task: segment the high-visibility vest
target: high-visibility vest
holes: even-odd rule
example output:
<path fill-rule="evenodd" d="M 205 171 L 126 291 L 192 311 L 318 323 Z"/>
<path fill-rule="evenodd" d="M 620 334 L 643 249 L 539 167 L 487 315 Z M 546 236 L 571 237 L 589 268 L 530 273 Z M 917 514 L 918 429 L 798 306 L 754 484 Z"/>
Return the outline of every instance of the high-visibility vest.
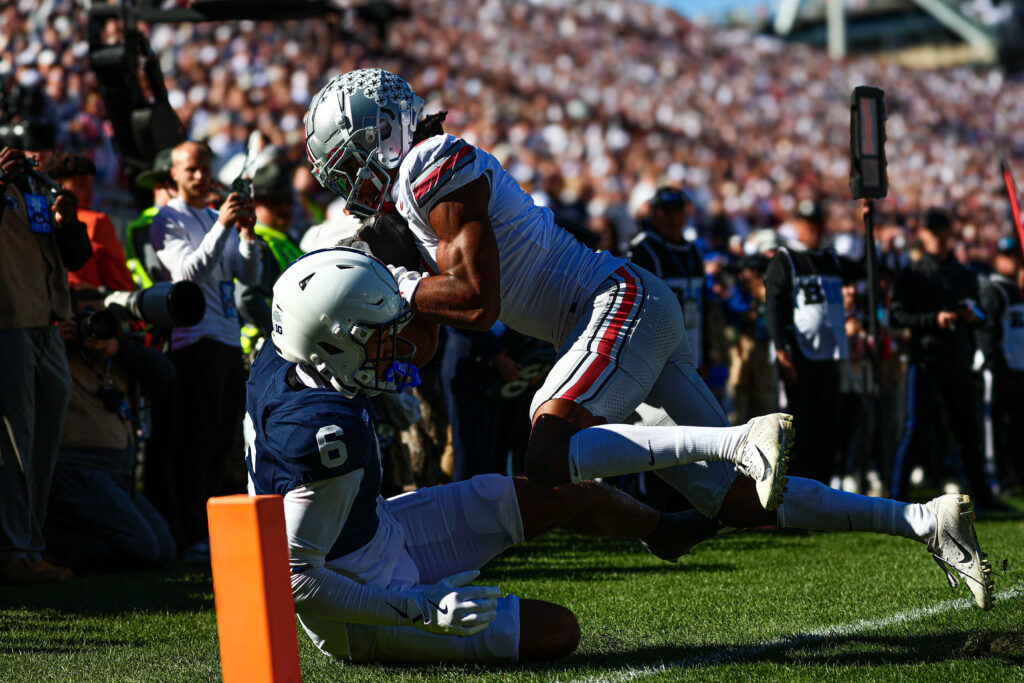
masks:
<path fill-rule="evenodd" d="M 303 252 L 291 239 L 286 233 L 266 225 L 258 224 L 254 228 L 257 235 L 262 238 L 270 249 L 281 271 L 301 256 Z"/>
<path fill-rule="evenodd" d="M 254 228 L 255 232 L 265 243 L 273 256 L 278 267 L 281 272 L 304 253 L 284 232 L 262 224 L 257 224 Z M 240 329 L 240 341 L 243 353 L 249 356 L 259 348 L 260 330 L 249 322 Z"/>
<path fill-rule="evenodd" d="M 126 227 L 126 240 L 124 245 L 127 266 L 137 289 L 144 289 L 152 286 L 153 282 L 146 270 L 136 250 L 136 240 L 143 239 L 148 242 L 149 238 L 148 233 L 154 219 L 159 210 L 155 205 L 146 209 Z"/>

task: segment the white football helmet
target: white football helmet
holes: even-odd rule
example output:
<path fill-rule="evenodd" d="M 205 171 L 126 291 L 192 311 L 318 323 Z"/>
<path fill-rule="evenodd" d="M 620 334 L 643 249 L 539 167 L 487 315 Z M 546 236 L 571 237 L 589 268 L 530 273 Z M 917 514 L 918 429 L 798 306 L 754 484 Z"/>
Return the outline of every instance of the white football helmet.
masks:
<path fill-rule="evenodd" d="M 281 275 L 274 285 L 272 311 L 273 326 L 272 341 L 279 354 L 288 361 L 303 364 L 315 370 L 339 392 L 351 399 L 359 392 L 372 396 L 382 392 L 399 393 L 414 380 L 416 373 L 411 361 L 416 352 L 415 344 L 398 334 L 412 317 L 412 311 L 401 296 L 395 279 L 382 262 L 358 249 L 339 247 L 310 252 L 293 262 Z M 369 357 L 365 345 L 374 333 L 389 334 L 392 342 L 386 353 Z"/>
<path fill-rule="evenodd" d="M 305 117 L 306 149 L 313 173 L 322 186 L 345 198 L 347 210 L 362 217 L 370 216 L 380 211 L 387 198 L 391 182 L 391 170 L 396 169 L 412 147 L 412 139 L 425 101 L 411 89 L 407 82 L 395 74 L 379 69 L 361 69 L 348 72 L 332 80 L 314 97 Z"/>

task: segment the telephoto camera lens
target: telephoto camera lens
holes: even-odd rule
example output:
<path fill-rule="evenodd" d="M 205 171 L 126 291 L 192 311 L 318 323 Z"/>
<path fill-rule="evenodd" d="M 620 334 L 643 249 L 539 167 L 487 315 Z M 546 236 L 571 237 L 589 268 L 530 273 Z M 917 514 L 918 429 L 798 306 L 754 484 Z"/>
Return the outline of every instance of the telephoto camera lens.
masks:
<path fill-rule="evenodd" d="M 199 286 L 193 282 L 187 281 L 174 282 L 159 282 L 146 289 L 129 292 L 115 292 L 106 296 L 104 304 L 121 315 L 144 321 L 165 329 L 180 326 L 190 326 L 198 324 L 205 314 L 205 299 Z"/>
<path fill-rule="evenodd" d="M 105 310 L 97 310 L 86 308 L 75 316 L 74 320 L 78 334 L 81 338 L 91 338 L 105 340 L 114 337 L 117 333 L 119 327 L 117 319 L 113 314 Z"/>

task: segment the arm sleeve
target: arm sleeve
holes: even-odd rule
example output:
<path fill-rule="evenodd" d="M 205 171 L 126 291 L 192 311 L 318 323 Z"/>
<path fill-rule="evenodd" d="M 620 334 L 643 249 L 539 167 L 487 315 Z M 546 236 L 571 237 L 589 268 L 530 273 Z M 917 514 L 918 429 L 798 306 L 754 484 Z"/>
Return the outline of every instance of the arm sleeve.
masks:
<path fill-rule="evenodd" d="M 109 290 L 132 291 L 135 287 L 127 267 L 125 252 L 116 234 L 113 224 L 106 215 L 100 215 L 94 228 L 93 238 L 103 246 L 94 254 L 98 260 L 99 271 L 104 284 Z"/>
<path fill-rule="evenodd" d="M 937 311 L 921 312 L 915 310 L 919 283 L 919 276 L 911 271 L 905 270 L 900 275 L 895 284 L 891 313 L 891 319 L 893 326 L 921 330 L 934 330 L 939 328 L 936 318 Z"/>
<path fill-rule="evenodd" d="M 776 349 L 788 349 L 789 343 L 785 332 L 793 326 L 792 279 L 786 262 L 786 256 L 779 252 L 773 258 L 769 264 L 765 276 L 767 320 L 770 333 Z"/>
<path fill-rule="evenodd" d="M 377 624 L 411 624 L 406 596 L 401 593 L 361 583 L 338 572 L 325 564 L 325 556 L 343 527 L 359 490 L 363 474 L 362 469 L 357 469 L 342 476 L 299 486 L 287 492 L 284 498 L 284 506 L 292 575 L 292 590 L 297 612 L 301 615 L 328 617 L 354 623 Z"/>
<path fill-rule="evenodd" d="M 251 241 L 238 237 L 237 250 L 234 255 L 232 267 L 234 277 L 244 285 L 254 286 L 259 284 L 261 268 L 260 250 L 255 239 Z"/>
<path fill-rule="evenodd" d="M 169 272 L 172 280 L 178 281 L 182 280 L 197 281 L 202 279 L 217 266 L 231 232 L 218 222 L 213 225 L 196 248 L 192 247 L 185 227 L 167 212 L 162 210 L 156 215 L 150 230 L 151 242 L 161 263 Z"/>
<path fill-rule="evenodd" d="M 78 270 L 86 264 L 92 255 L 92 248 L 85 224 L 76 218 L 66 226 L 54 226 L 54 232 L 60 256 L 65 268 L 70 271 Z"/>
<path fill-rule="evenodd" d="M 360 583 L 337 572 L 325 565 L 292 574 L 291 583 L 297 613 L 302 616 L 327 617 L 353 623 L 388 625 L 413 625 L 409 615 L 408 598 L 405 594 Z"/>

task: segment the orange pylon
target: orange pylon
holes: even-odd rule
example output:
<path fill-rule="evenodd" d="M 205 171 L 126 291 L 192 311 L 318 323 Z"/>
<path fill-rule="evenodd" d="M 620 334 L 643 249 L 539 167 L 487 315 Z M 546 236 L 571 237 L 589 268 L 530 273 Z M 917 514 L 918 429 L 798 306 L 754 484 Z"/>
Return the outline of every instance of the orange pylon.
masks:
<path fill-rule="evenodd" d="M 292 598 L 282 495 L 251 496 L 233 495 L 208 499 L 207 505 L 214 590 L 222 672 L 225 683 L 276 683 L 301 681 L 294 604 Z"/>

